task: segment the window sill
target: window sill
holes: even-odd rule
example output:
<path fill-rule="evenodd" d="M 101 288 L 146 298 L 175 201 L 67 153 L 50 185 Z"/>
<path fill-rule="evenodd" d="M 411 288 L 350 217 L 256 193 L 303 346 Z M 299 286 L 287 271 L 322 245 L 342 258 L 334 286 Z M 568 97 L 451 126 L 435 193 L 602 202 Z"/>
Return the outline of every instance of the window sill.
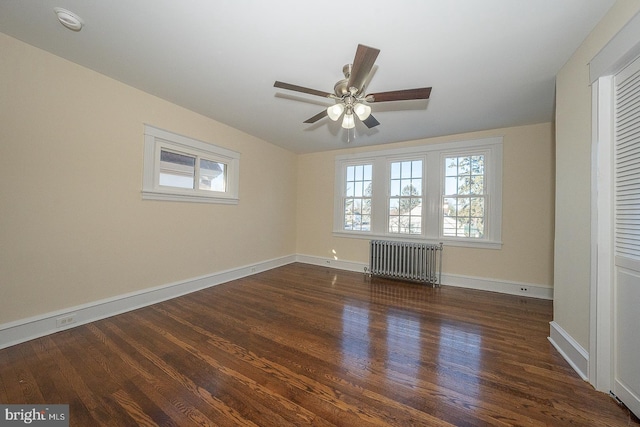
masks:
<path fill-rule="evenodd" d="M 476 240 L 458 239 L 441 237 L 439 238 L 419 236 L 388 234 L 381 234 L 366 232 L 333 231 L 333 237 L 362 239 L 367 240 L 373 240 L 377 239 L 410 242 L 420 242 L 424 243 L 437 244 L 441 242 L 446 246 L 455 247 L 462 247 L 488 249 L 498 250 L 502 248 L 502 241 Z"/>
<path fill-rule="evenodd" d="M 154 191 L 146 191 L 142 191 L 142 200 L 174 201 L 181 202 L 191 202 L 202 203 L 221 204 L 236 205 L 240 202 L 238 198 L 209 196 L 194 194 L 183 194 Z"/>

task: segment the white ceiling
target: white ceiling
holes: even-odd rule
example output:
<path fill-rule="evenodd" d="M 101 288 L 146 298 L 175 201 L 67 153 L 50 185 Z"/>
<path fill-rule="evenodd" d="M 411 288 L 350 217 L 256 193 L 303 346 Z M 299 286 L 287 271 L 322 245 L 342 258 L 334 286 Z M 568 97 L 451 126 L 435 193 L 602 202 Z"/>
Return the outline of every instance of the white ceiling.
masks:
<path fill-rule="evenodd" d="M 0 2 L 0 31 L 13 37 L 297 153 L 314 152 L 356 145 L 372 145 L 480 130 L 552 121 L 554 116 L 555 75 L 614 2 L 614 0 L 370 0 L 360 2 L 284 0 L 4 0 Z M 336 82 L 343 78 L 342 66 L 352 62 L 358 43 L 381 49 L 367 92 L 379 92 L 428 86 L 434 87 L 429 101 L 403 101 L 372 104 L 374 117 L 382 124 L 370 130 L 360 123 L 350 135 L 327 117 L 312 125 L 302 123 L 332 103 L 329 99 L 273 88 L 275 79 L 331 93 Z M 79 33 L 65 29 L 56 18 L 52 8 L 61 6 L 81 16 L 86 25 Z"/>

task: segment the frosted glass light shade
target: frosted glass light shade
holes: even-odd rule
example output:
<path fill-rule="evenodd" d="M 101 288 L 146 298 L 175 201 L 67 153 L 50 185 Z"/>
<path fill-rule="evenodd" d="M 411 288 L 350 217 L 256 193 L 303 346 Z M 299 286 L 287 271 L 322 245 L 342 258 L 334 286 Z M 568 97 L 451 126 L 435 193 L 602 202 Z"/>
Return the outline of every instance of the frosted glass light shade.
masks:
<path fill-rule="evenodd" d="M 351 129 L 355 127 L 355 121 L 352 113 L 346 113 L 344 117 L 342 124 L 342 127 L 346 129 Z"/>
<path fill-rule="evenodd" d="M 371 112 L 371 107 L 367 105 L 361 103 L 357 103 L 354 107 L 354 112 L 358 117 L 361 120 L 365 120 L 370 116 Z"/>
<path fill-rule="evenodd" d="M 341 102 L 331 106 L 327 108 L 327 113 L 330 119 L 334 121 L 337 121 L 344 111 L 344 106 Z"/>

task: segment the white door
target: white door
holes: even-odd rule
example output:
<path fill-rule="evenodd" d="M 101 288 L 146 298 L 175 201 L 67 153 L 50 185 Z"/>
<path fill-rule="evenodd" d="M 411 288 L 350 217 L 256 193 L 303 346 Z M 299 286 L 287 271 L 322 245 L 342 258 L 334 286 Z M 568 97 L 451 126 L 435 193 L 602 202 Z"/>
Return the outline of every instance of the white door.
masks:
<path fill-rule="evenodd" d="M 615 276 L 613 290 L 613 334 L 614 340 L 613 393 L 635 414 L 640 416 L 640 58 L 632 63 L 615 76 L 615 239 Z"/>

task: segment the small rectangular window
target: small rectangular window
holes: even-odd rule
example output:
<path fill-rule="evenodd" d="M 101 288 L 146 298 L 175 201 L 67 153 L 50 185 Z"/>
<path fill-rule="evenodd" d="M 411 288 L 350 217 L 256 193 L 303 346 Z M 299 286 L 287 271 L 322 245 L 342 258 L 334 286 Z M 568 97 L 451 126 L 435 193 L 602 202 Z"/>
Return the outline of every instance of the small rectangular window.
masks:
<path fill-rule="evenodd" d="M 207 143 L 165 131 L 149 126 L 145 126 L 144 174 L 143 185 L 143 198 L 148 199 L 215 203 L 238 204 L 239 162 L 239 153 Z"/>

